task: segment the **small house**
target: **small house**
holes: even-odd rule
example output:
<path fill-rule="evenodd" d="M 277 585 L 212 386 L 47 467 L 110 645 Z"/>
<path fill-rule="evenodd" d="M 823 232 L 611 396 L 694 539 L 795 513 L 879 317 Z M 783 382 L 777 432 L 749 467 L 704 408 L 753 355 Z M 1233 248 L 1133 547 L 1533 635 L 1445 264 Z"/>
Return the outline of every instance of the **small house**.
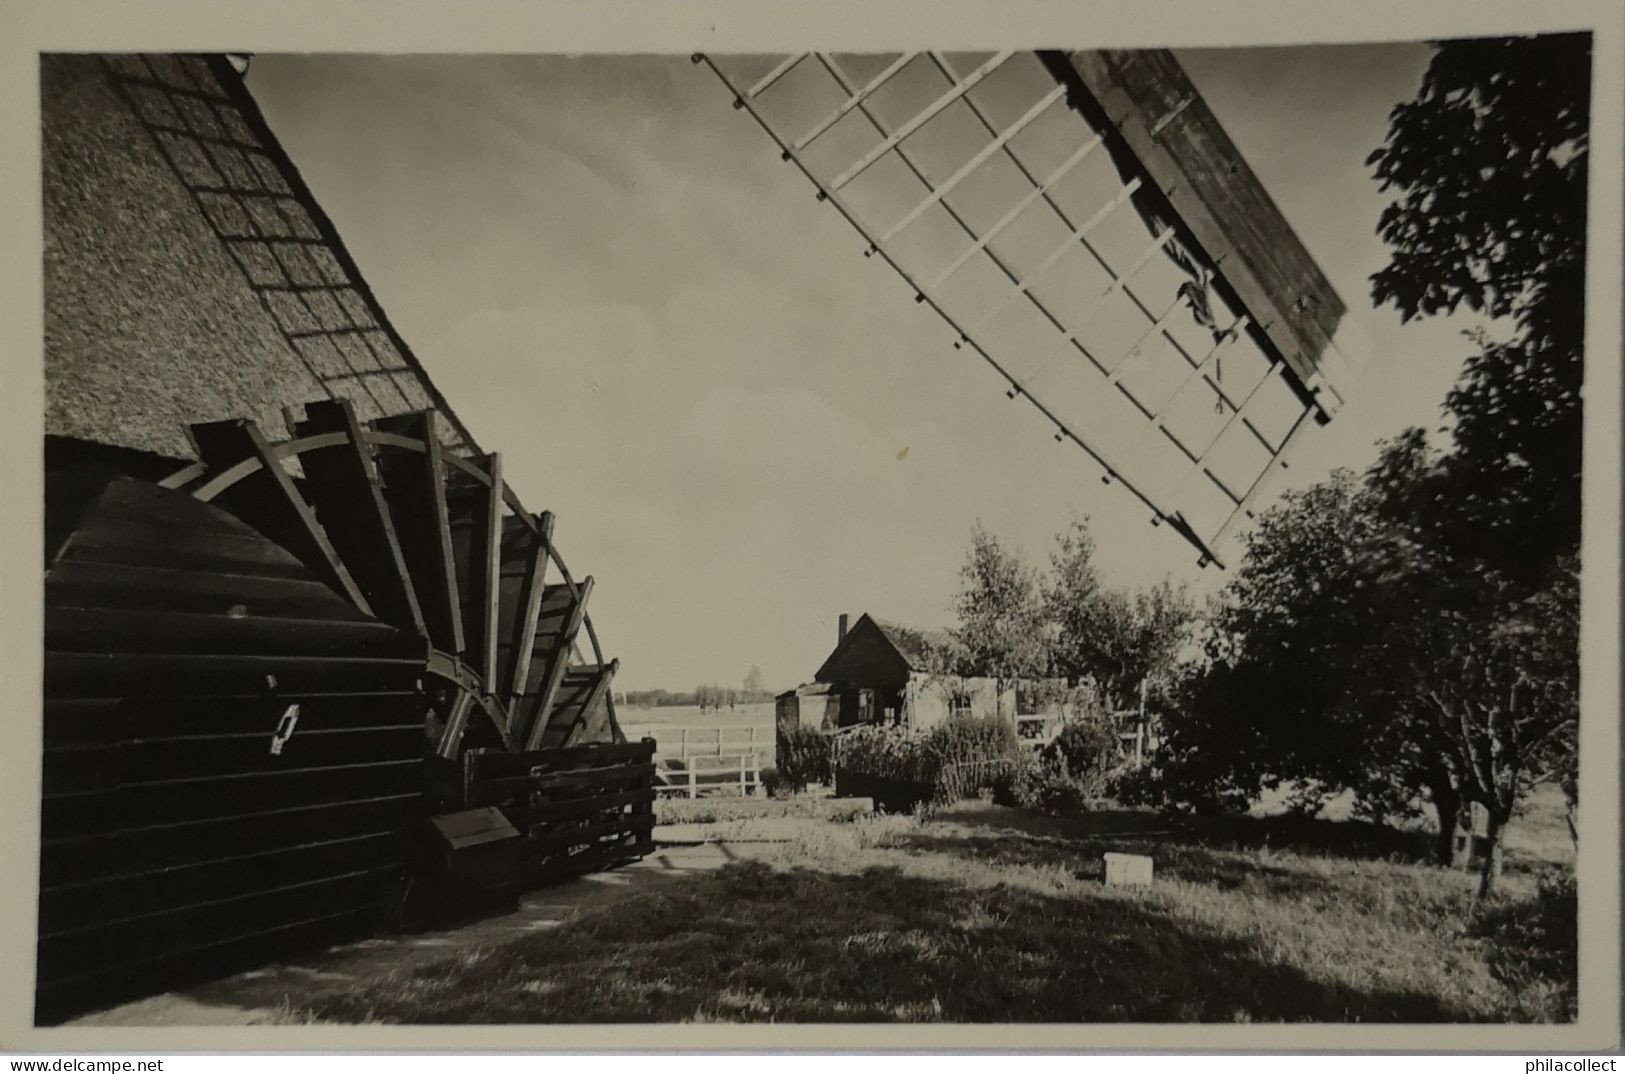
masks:
<path fill-rule="evenodd" d="M 865 613 L 849 624 L 848 615 L 840 615 L 836 645 L 817 671 L 813 682 L 778 696 L 775 719 L 781 734 L 788 728 L 806 725 L 829 731 L 865 723 L 899 724 L 917 729 L 929 729 L 956 715 L 1001 717 L 1015 722 L 1019 690 L 1014 682 L 1004 684 L 1002 691 L 994 678 L 957 675 L 950 666 L 951 639 L 945 631 L 924 630 L 891 623 Z"/>

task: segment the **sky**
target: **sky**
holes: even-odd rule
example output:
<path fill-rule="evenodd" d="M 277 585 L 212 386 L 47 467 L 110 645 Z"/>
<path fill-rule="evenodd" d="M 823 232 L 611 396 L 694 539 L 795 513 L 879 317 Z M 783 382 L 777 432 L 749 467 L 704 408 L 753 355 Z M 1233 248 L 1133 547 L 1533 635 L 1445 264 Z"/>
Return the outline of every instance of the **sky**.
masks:
<path fill-rule="evenodd" d="M 623 689 L 740 683 L 754 664 L 776 690 L 809 680 L 835 641 L 837 615 L 865 613 L 926 627 L 950 625 L 959 566 L 978 520 L 1035 565 L 1045 564 L 1058 532 L 1087 517 L 1108 583 L 1137 588 L 1170 577 L 1206 594 L 1225 582 L 1223 571 L 1197 568 L 1195 553 L 1068 445 L 1029 407 L 1006 401 L 1003 381 L 951 344 L 952 336 L 828 205 L 822 204 L 710 72 L 680 56 L 261 56 L 249 70 L 249 87 L 402 335 L 485 449 L 503 452 L 505 475 L 530 509 L 555 512 L 557 544 L 576 574 L 596 577 L 591 614 Z M 1434 428 L 1467 350 L 1460 321 L 1400 322 L 1392 308 L 1372 309 L 1367 277 L 1387 261 L 1374 227 L 1385 200 L 1362 161 L 1383 139 L 1389 108 L 1415 94 L 1429 55 L 1424 45 L 1389 45 L 1181 51 L 1185 69 L 1347 304 L 1361 344 L 1339 416 L 1304 437 L 1275 493 L 1373 460 L 1377 441 L 1414 424 Z"/>

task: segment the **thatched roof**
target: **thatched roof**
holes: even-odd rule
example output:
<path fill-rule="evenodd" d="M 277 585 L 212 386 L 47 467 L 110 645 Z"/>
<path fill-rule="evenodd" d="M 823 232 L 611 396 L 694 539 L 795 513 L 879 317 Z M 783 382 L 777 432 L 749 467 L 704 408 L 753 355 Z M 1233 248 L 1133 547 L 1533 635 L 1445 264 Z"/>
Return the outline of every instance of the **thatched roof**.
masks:
<path fill-rule="evenodd" d="M 330 222 L 259 113 L 238 71 L 223 57 L 45 54 L 41 59 L 44 232 L 46 433 L 178 456 L 191 456 L 183 429 L 192 422 L 249 416 L 279 433 L 283 407 L 328 397 L 349 398 L 364 418 L 433 407 L 447 420 L 442 438 L 464 448 L 471 441 L 373 297 Z"/>

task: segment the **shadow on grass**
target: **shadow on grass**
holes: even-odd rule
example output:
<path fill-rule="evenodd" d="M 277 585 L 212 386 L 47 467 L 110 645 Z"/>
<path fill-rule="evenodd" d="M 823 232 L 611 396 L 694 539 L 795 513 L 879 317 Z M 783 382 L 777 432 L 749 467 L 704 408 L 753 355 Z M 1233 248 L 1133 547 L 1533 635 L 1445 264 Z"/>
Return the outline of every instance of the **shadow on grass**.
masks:
<path fill-rule="evenodd" d="M 1257 897 L 1299 898 L 1336 894 L 1336 885 L 1330 877 L 1255 860 L 1242 860 L 1234 854 L 1147 835 L 1127 835 L 1070 838 L 1015 833 L 983 834 L 926 830 L 903 837 L 898 843 L 907 849 L 966 857 L 1002 866 L 1062 869 L 1081 879 L 1103 883 L 1105 876 L 1103 852 L 1112 851 L 1153 857 L 1156 878 L 1177 880 Z"/>
<path fill-rule="evenodd" d="M 1336 856 L 1347 859 L 1422 862 L 1429 860 L 1432 836 L 1425 832 L 1405 831 L 1365 821 L 1335 821 L 1286 815 L 1263 817 L 1236 815 L 1206 817 L 1135 810 L 1103 810 L 1071 817 L 1051 818 L 1012 809 L 982 807 L 955 811 L 942 818 L 960 826 L 1079 840 L 1137 840 L 1153 845 L 1167 842 L 1218 849 L 1269 849 Z"/>
<path fill-rule="evenodd" d="M 680 885 L 636 893 L 560 927 L 466 957 L 366 982 L 309 1002 L 304 1011 L 321 1019 L 424 1023 L 550 1023 L 693 1020 L 826 1022 L 831 1021 L 1346 1021 L 1433 1022 L 1471 1019 L 1434 996 L 1402 991 L 1365 991 L 1317 979 L 1296 968 L 1263 960 L 1250 944 L 1175 917 L 1151 899 L 1052 896 L 1005 885 L 982 887 L 917 876 L 879 865 L 856 874 L 774 869 L 744 860 Z"/>

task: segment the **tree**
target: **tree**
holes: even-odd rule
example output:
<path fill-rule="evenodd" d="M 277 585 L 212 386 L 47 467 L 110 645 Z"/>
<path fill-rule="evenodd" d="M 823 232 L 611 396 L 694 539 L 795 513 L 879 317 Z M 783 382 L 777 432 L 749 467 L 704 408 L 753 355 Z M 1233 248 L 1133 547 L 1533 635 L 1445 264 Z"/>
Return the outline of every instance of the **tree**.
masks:
<path fill-rule="evenodd" d="M 1504 340 L 1479 330 L 1470 336 L 1477 347 L 1445 405 L 1453 421 L 1451 451 L 1428 459 L 1418 437 L 1388 455 L 1383 511 L 1405 535 L 1408 549 L 1430 551 L 1437 571 L 1441 555 L 1491 582 L 1464 594 L 1498 602 L 1493 614 L 1475 624 L 1457 623 L 1464 650 L 1521 649 L 1523 659 L 1548 661 L 1535 680 L 1549 685 L 1577 676 L 1578 591 L 1574 578 L 1580 533 L 1584 305 L 1591 42 L 1589 33 L 1439 43 L 1416 99 L 1393 109 L 1387 141 L 1369 157 L 1379 181 L 1398 196 L 1379 221 L 1379 233 L 1393 252 L 1390 264 L 1373 276 L 1373 298 L 1394 304 L 1403 320 L 1466 308 L 1511 326 Z M 1541 770 L 1558 774 L 1572 812 L 1578 793 L 1572 728 L 1566 722 L 1542 747 Z M 1539 638 L 1515 628 L 1538 614 L 1545 632 Z M 1570 711 L 1557 695 L 1543 695 L 1554 712 Z M 1469 626 L 1503 631 L 1488 637 L 1471 634 Z"/>
<path fill-rule="evenodd" d="M 1094 544 L 1086 521 L 1079 521 L 1059 536 L 1051 559 L 1052 571 L 1044 592 L 1044 608 L 1054 627 L 1053 662 L 1056 671 L 1073 681 L 1090 678 L 1096 685 L 1109 712 L 1133 706 L 1146 686 L 1165 687 L 1195 619 L 1195 607 L 1186 590 L 1165 580 L 1152 588 L 1131 593 L 1111 590 L 1102 585 L 1093 562 Z"/>
<path fill-rule="evenodd" d="M 743 683 L 743 693 L 747 699 L 753 699 L 767 693 L 762 674 L 758 665 L 751 665 Z"/>
<path fill-rule="evenodd" d="M 1520 797 L 1539 781 L 1564 778 L 1577 727 L 1578 576 L 1571 559 L 1534 592 L 1451 545 L 1432 540 L 1434 530 L 1411 510 L 1446 462 L 1415 429 L 1390 444 L 1363 479 L 1343 471 L 1317 486 L 1290 494 L 1249 534 L 1245 556 L 1212 615 L 1206 665 L 1191 687 L 1192 702 L 1171 724 L 1170 768 L 1187 798 L 1254 794 L 1263 786 L 1292 780 L 1307 799 L 1352 789 L 1365 812 L 1381 816 L 1409 810 L 1424 796 L 1435 808 L 1440 830 L 1439 857 L 1447 862 L 1457 817 L 1465 802 L 1483 805 L 1490 820 L 1481 895 L 1492 889 L 1491 855 Z"/>
<path fill-rule="evenodd" d="M 1041 673 L 1046 657 L 1043 610 L 1038 597 L 1038 574 L 1017 555 L 1006 551 L 979 522 L 973 529 L 970 551 L 960 572 L 961 586 L 954 603 L 958 625 L 951 633 L 959 651 L 953 657 L 964 672 L 994 678 L 1001 705 L 1006 688 L 1017 679 Z"/>
<path fill-rule="evenodd" d="M 1295 807 L 1313 813 L 1329 794 L 1357 787 L 1365 810 L 1379 815 L 1401 810 L 1418 789 L 1431 786 L 1426 773 L 1382 745 L 1360 707 L 1346 704 L 1371 611 L 1362 597 L 1369 585 L 1376 520 L 1355 474 L 1341 470 L 1317 486 L 1292 492 L 1258 520 L 1232 579 L 1208 611 L 1203 665 L 1180 683 L 1179 699 L 1165 722 L 1162 764 L 1172 796 L 1188 804 L 1212 808 L 1244 806 L 1266 788 L 1290 782 L 1295 788 Z M 1453 823 L 1455 803 L 1441 807 Z M 1397 803 L 1387 788 L 1404 787 Z"/>
<path fill-rule="evenodd" d="M 1372 277 L 1373 300 L 1395 305 L 1403 321 L 1464 308 L 1509 323 L 1512 337 L 1497 341 L 1481 331 L 1471 335 L 1477 348 L 1447 401 L 1456 450 L 1439 472 L 1450 492 L 1438 512 L 1452 517 L 1436 534 L 1533 589 L 1541 586 L 1552 562 L 1577 552 L 1579 539 L 1584 276 L 1591 35 L 1560 34 L 1535 37 L 1451 41 L 1438 44 L 1417 97 L 1393 109 L 1387 139 L 1368 159 L 1384 189 L 1398 194 L 1381 216 L 1378 231 L 1391 250 L 1391 262 Z"/>

